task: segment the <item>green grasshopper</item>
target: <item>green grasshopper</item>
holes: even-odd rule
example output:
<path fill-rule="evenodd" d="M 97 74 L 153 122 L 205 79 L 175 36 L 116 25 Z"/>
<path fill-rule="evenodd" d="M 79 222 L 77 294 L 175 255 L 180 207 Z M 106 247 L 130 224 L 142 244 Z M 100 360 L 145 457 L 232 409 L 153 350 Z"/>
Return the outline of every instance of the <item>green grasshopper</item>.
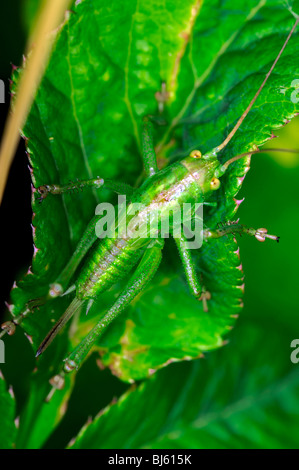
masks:
<path fill-rule="evenodd" d="M 99 218 L 95 215 L 90 222 L 71 259 L 57 279 L 51 284 L 48 292 L 44 297 L 30 301 L 25 313 L 3 324 L 1 336 L 6 333 L 12 334 L 25 315 L 39 305 L 50 299 L 75 291 L 75 297 L 65 312 L 48 334 L 39 347 L 36 356 L 42 354 L 70 318 L 84 306 L 88 309 L 97 297 L 117 282 L 126 278 L 129 272 L 135 267 L 134 273 L 114 304 L 81 342 L 68 356 L 64 361 L 63 372 L 54 378 L 53 383 L 59 389 L 65 373 L 78 369 L 96 341 L 115 318 L 123 312 L 126 308 L 149 283 L 155 274 L 161 261 L 164 243 L 162 225 L 168 218 L 171 211 L 174 217 L 184 204 L 211 204 L 211 194 L 219 189 L 222 177 L 230 166 L 237 160 L 259 152 L 255 150 L 238 155 L 221 164 L 218 155 L 226 146 L 236 133 L 257 99 L 285 48 L 299 21 L 298 17 L 278 55 L 260 87 L 233 129 L 221 144 L 204 155 L 198 150 L 194 150 L 179 162 L 173 163 L 162 170 L 158 169 L 152 134 L 153 124 L 149 117 L 143 118 L 142 153 L 146 178 L 140 188 L 135 189 L 123 184 L 97 178 L 63 186 L 55 185 L 45 185 L 37 188 L 41 200 L 45 199 L 49 194 L 58 195 L 73 189 L 93 187 L 98 188 L 104 187 L 129 196 L 130 203 L 116 222 L 117 234 L 113 233 L 109 238 L 98 239 L 96 231 Z M 206 290 L 203 279 L 198 277 L 185 232 L 177 234 L 173 221 L 169 226 L 176 243 L 190 290 L 193 296 L 203 303 L 203 310 L 208 312 L 210 299 L 214 293 Z M 247 233 L 262 242 L 267 238 L 279 241 L 279 237 L 268 234 L 266 228 L 252 229 L 238 223 L 227 222 L 215 228 L 201 230 L 201 237 L 203 241 L 231 234 L 240 234 Z M 85 257 L 85 262 L 73 286 L 68 286 L 79 265 Z M 147 232 L 148 222 L 153 219 L 158 220 L 158 229 Z M 133 210 L 134 204 L 141 204 L 142 208 L 135 214 Z M 197 214 L 194 210 L 189 217 L 197 218 Z M 147 233 L 147 236 L 139 236 L 140 233 Z"/>

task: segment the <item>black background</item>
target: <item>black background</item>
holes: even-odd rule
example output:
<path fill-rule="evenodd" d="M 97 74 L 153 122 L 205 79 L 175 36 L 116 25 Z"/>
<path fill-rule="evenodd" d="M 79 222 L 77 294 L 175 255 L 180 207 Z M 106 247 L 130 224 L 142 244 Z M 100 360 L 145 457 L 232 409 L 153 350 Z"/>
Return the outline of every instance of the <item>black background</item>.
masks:
<path fill-rule="evenodd" d="M 3 200 L 0 209 L 0 248 L 1 270 L 0 307 L 0 318 L 2 319 L 6 309 L 4 301 L 9 299 L 9 293 L 14 281 L 21 271 L 29 266 L 33 251 L 31 227 L 31 182 L 24 142 L 21 138 L 20 143 L 11 168 Z M 0 33 L 1 54 L 0 59 L 0 78 L 5 84 L 5 104 L 0 104 L 0 132 L 2 136 L 10 100 L 10 79 L 13 65 L 20 65 L 22 61 L 22 55 L 25 47 L 26 37 L 25 25 L 22 24 L 21 15 L 24 0 L 15 0 L 8 2 L 0 2 L 0 14 L 2 27 Z"/>

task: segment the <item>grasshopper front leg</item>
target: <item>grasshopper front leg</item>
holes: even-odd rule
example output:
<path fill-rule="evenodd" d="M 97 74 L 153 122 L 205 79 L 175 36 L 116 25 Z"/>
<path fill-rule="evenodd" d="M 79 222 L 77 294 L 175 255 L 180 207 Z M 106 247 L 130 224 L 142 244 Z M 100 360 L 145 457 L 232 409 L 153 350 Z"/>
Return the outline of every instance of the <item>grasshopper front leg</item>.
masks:
<path fill-rule="evenodd" d="M 280 237 L 275 235 L 269 235 L 266 228 L 262 228 L 256 229 L 249 227 L 247 227 L 243 224 L 239 224 L 237 220 L 236 222 L 230 222 L 219 225 L 217 229 L 213 230 L 209 229 L 204 230 L 203 235 L 204 239 L 206 240 L 210 239 L 219 238 L 223 236 L 232 234 L 233 235 L 240 234 L 238 235 L 246 234 L 255 237 L 258 241 L 263 242 L 268 238 L 273 240 L 279 242 Z"/>
<path fill-rule="evenodd" d="M 48 293 L 44 296 L 30 301 L 27 305 L 31 309 L 43 304 L 47 301 L 65 293 L 66 288 L 80 263 L 88 251 L 97 239 L 95 227 L 98 220 L 97 216 L 94 216 L 88 225 L 71 258 L 63 270 L 52 284 L 50 284 Z M 134 190 L 134 189 L 128 185 L 123 183 L 117 183 L 97 177 L 96 179 L 93 179 L 81 181 L 62 186 L 56 185 L 47 185 L 39 187 L 38 190 L 41 195 L 41 199 L 44 199 L 49 193 L 55 195 L 61 194 L 76 189 L 84 189 L 94 187 L 98 189 L 104 187 L 120 194 L 125 194 L 130 198 Z"/>
<path fill-rule="evenodd" d="M 208 302 L 211 298 L 211 293 L 207 290 L 198 277 L 196 270 L 196 267 L 192 258 L 192 253 L 188 245 L 188 241 L 183 233 L 180 238 L 174 237 L 183 266 L 185 275 L 192 295 L 199 300 L 203 302 L 203 310 L 208 313 Z M 206 241 L 212 239 L 220 238 L 227 235 L 246 234 L 255 237 L 258 241 L 263 242 L 267 238 L 274 240 L 279 241 L 279 237 L 267 233 L 267 229 L 263 228 L 256 229 L 247 227 L 237 222 L 229 222 L 225 224 L 221 224 L 216 230 L 206 229 L 203 232 L 203 239 Z"/>

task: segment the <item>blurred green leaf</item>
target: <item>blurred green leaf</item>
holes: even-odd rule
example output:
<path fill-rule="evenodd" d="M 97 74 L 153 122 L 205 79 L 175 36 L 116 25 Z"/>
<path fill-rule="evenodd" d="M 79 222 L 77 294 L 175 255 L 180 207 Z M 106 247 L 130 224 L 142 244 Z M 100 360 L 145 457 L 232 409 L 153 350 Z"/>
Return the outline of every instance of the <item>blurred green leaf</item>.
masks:
<path fill-rule="evenodd" d="M 8 390 L 5 381 L 0 371 L 0 414 L 1 418 L 0 437 L 0 449 L 10 449 L 15 446 L 15 442 L 17 429 L 14 421 L 15 419 L 15 400 L 12 389 Z"/>
<path fill-rule="evenodd" d="M 83 428 L 75 441 L 71 443 L 71 448 L 175 448 L 185 449 L 192 448 L 297 448 L 298 440 L 298 408 L 296 404 L 299 390 L 299 377 L 296 367 L 290 360 L 290 343 L 285 343 L 282 348 L 277 348 L 281 337 L 286 337 L 290 331 L 285 329 L 282 325 L 274 324 L 274 328 L 267 327 L 267 337 L 263 327 L 248 322 L 243 325 L 239 324 L 232 336 L 232 340 L 229 345 L 213 353 L 208 353 L 205 359 L 187 364 L 174 364 L 162 371 L 157 372 L 156 376 L 122 396 L 119 401 L 102 411 L 94 421 Z"/>
<path fill-rule="evenodd" d="M 68 401 L 71 394 L 74 382 L 74 377 L 67 377 L 63 390 L 55 391 L 53 396 L 50 398 L 51 387 L 49 383 L 49 375 L 53 374 L 53 366 L 48 362 L 48 368 L 44 367 L 47 372 L 34 371 L 30 383 L 30 388 L 28 398 L 26 405 L 22 411 L 20 418 L 20 427 L 18 432 L 16 444 L 18 449 L 37 449 L 41 448 L 63 417 L 67 409 Z M 45 400 L 49 395 L 50 400 Z"/>

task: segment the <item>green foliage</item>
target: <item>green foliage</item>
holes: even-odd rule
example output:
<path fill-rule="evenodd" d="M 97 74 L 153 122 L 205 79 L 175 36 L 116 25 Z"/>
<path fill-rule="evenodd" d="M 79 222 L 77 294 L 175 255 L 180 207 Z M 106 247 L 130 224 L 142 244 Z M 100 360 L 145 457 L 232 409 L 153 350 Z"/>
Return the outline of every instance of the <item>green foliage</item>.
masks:
<path fill-rule="evenodd" d="M 107 408 L 91 423 L 86 425 L 72 444 L 72 448 L 116 448 L 121 444 L 122 448 L 270 448 L 297 446 L 297 429 L 299 414 L 296 404 L 299 390 L 299 376 L 292 366 L 288 354 L 276 355 L 279 336 L 277 330 L 270 329 L 270 339 L 265 347 L 263 328 L 248 323 L 235 331 L 230 346 L 210 354 L 206 360 L 199 360 L 186 364 L 172 365 L 135 389 L 131 390 L 114 405 Z M 251 360 L 250 355 L 255 345 L 260 345 L 260 350 Z M 276 361 L 275 368 L 268 367 L 275 355 Z M 242 342 L 237 336 L 251 339 Z M 162 399 L 167 388 L 167 401 Z"/>
<path fill-rule="evenodd" d="M 35 186 L 97 176 L 119 180 L 134 185 L 142 172 L 140 153 L 141 119 L 143 115 L 159 113 L 155 94 L 165 80 L 169 94 L 164 113 L 168 126 L 158 126 L 155 134 L 160 168 L 197 148 L 205 152 L 220 144 L 249 102 L 272 63 L 294 21 L 290 11 L 278 0 L 225 2 L 173 1 L 151 1 L 109 2 L 84 0 L 76 6 L 61 30 L 51 59 L 24 130 Z M 298 381 L 291 369 L 287 342 L 286 355 L 273 362 L 278 328 L 264 323 L 259 326 L 246 322 L 234 331 L 232 344 L 208 355 L 208 359 L 173 364 L 125 395 L 82 431 L 74 442 L 75 447 L 290 447 L 295 441 L 285 436 L 279 423 L 283 420 L 294 430 L 297 416 L 293 411 Z M 213 294 L 208 313 L 203 312 L 202 305 L 191 297 L 185 283 L 175 246 L 169 242 L 161 269 L 149 287 L 105 334 L 97 346 L 102 363 L 125 382 L 143 379 L 170 362 L 193 359 L 224 344 L 224 338 L 241 309 L 243 279 L 235 241 L 228 237 L 207 243 L 194 255 L 199 269 L 205 273 L 208 288 Z M 69 258 L 93 213 L 97 202 L 105 200 L 115 201 L 115 196 L 108 192 L 89 192 L 48 198 L 40 205 L 33 195 L 35 253 L 31 269 L 12 292 L 13 315 L 24 311 L 27 301 L 44 294 Z M 21 410 L 20 428 L 16 442 L 18 447 L 38 448 L 53 442 L 60 447 L 67 444 L 59 430 L 69 418 L 68 412 L 62 420 L 74 383 L 70 379 L 63 392 L 57 392 L 49 403 L 43 402 L 50 389 L 48 381 L 58 370 L 66 352 L 80 340 L 111 303 L 120 285 L 101 296 L 86 318 L 78 318 L 69 335 L 66 329 L 38 362 L 38 370 L 31 377 L 25 403 Z M 264 143 L 271 135 L 272 130 L 280 127 L 298 111 L 290 99 L 290 83 L 297 75 L 296 34 L 287 47 L 265 89 L 239 131 L 220 157 L 224 160 Z M 205 222 L 213 228 L 218 222 L 232 219 L 238 207 L 234 199 L 241 187 L 249 163 L 247 159 L 232 166 L 214 197 L 215 206 L 206 209 Z M 32 338 L 35 350 L 56 319 L 60 317 L 70 300 L 66 296 L 46 305 L 25 320 L 22 326 Z M 254 348 L 263 344 L 263 327 L 271 339 L 261 356 Z M 260 284 L 267 295 L 272 295 L 271 284 L 266 281 L 266 266 Z M 252 210 L 248 224 L 264 226 L 264 221 L 258 223 Z M 289 338 L 291 331 L 288 323 L 281 330 Z M 250 240 L 250 254 L 257 244 Z M 66 434 L 70 439 L 75 433 L 69 429 Z M 86 388 L 90 379 L 86 376 Z"/>
<path fill-rule="evenodd" d="M 3 449 L 13 448 L 15 443 L 16 431 L 17 431 L 16 426 L 14 422 L 15 414 L 15 400 L 12 389 L 7 390 L 7 386 L 1 373 L 0 378 L 0 414 L 1 418 L 0 439 L 0 448 Z"/>

